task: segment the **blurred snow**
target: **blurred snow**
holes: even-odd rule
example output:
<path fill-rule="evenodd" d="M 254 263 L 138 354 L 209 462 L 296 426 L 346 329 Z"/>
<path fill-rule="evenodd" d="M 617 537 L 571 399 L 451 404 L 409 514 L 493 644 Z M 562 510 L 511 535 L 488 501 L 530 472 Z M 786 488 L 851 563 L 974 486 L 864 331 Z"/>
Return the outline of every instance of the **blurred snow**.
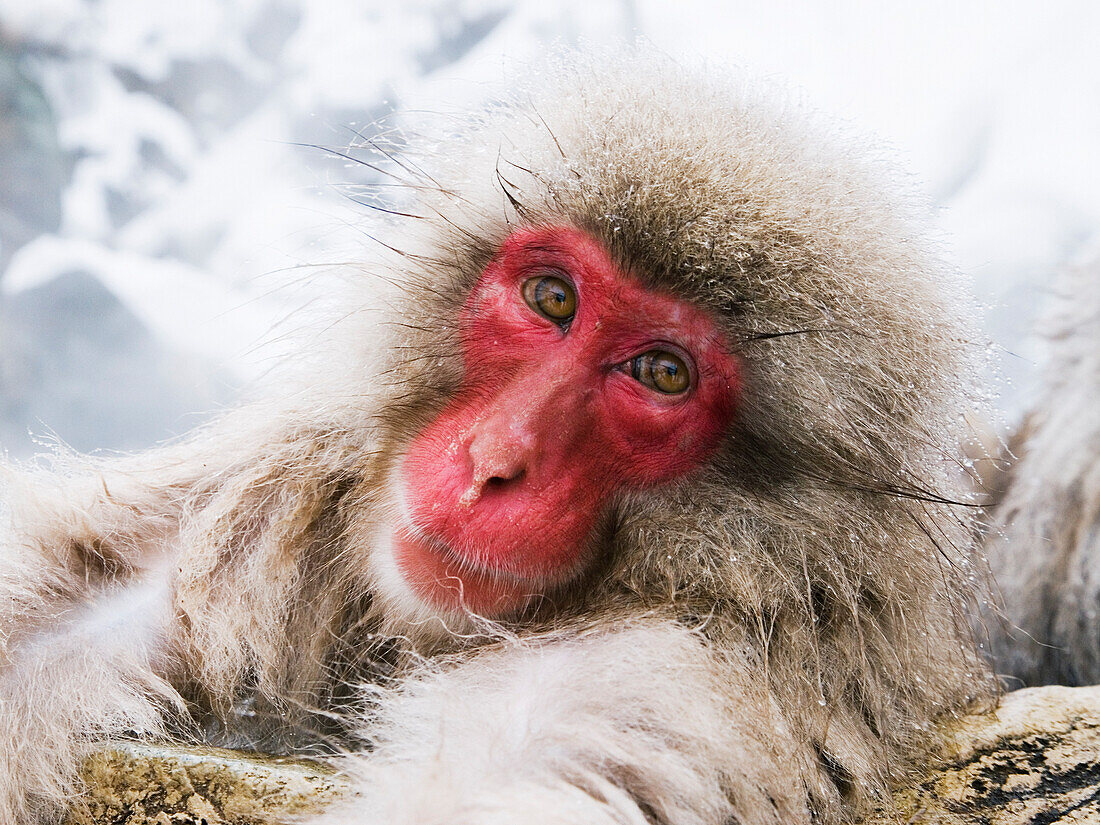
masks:
<path fill-rule="evenodd" d="M 397 3 L 368 0 L 0 0 L 0 446 L 17 455 L 35 450 L 29 430 L 86 449 L 140 447 L 181 432 L 236 394 L 267 362 L 260 341 L 302 296 L 294 287 L 304 266 L 363 258 L 367 241 L 354 227 L 362 218 L 331 184 L 363 173 L 302 144 L 343 145 L 391 110 L 468 106 L 551 43 L 614 42 L 641 35 L 672 56 L 741 65 L 756 73 L 785 79 L 815 104 L 884 139 L 924 184 L 955 257 L 989 307 L 988 328 L 1011 382 L 1001 402 L 1011 416 L 1027 401 L 1037 344 L 1027 333 L 1056 269 L 1097 246 L 1100 214 L 1100 5 L 1088 0 L 900 4 L 628 0 L 409 0 Z"/>

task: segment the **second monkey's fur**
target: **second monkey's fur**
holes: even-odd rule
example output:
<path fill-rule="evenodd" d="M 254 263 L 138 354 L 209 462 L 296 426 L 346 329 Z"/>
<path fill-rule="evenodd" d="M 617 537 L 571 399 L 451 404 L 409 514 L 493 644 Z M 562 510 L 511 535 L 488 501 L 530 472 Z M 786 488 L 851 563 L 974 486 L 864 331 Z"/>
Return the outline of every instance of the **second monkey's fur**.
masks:
<path fill-rule="evenodd" d="M 0 588 L 0 819 L 14 823 L 54 809 L 71 785 L 74 761 L 91 740 L 130 730 L 156 735 L 162 711 L 175 735 L 195 735 L 180 704 L 215 740 L 292 750 L 310 731 L 348 744 L 361 735 L 375 748 L 359 762 L 363 796 L 356 811 L 333 811 L 331 821 L 524 821 L 840 822 L 866 809 L 926 743 L 929 721 L 991 690 L 965 619 L 982 572 L 967 553 L 969 528 L 954 456 L 972 377 L 965 302 L 924 236 L 918 207 L 897 198 L 898 181 L 807 115 L 728 79 L 712 83 L 662 60 L 620 55 L 614 63 L 554 65 L 553 80 L 487 110 L 436 146 L 413 140 L 387 171 L 409 189 L 391 226 L 373 230 L 394 253 L 351 282 L 331 330 L 278 376 L 279 393 L 225 416 L 181 444 L 114 462 L 62 461 L 49 472 L 11 471 L 4 480 L 12 522 L 3 537 Z M 454 322 L 471 286 L 512 229 L 527 225 L 573 225 L 602 242 L 623 268 L 648 284 L 693 300 L 715 312 L 744 368 L 744 389 L 736 419 L 716 456 L 687 481 L 619 498 L 608 515 L 599 564 L 562 596 L 514 622 L 445 625 L 380 589 L 370 550 L 394 507 L 387 481 L 408 440 L 430 421 L 459 381 Z M 141 586 L 143 630 L 126 641 L 103 629 L 103 600 Z M 399 306 L 387 325 L 360 311 L 380 282 L 397 283 Z M 361 703 L 349 685 L 378 684 Z"/>
<path fill-rule="evenodd" d="M 1053 306 L 1044 319 L 1043 329 L 1049 340 L 1038 403 L 1030 410 L 1001 461 L 1015 463 L 1000 482 L 1005 491 L 985 536 L 985 548 L 1004 603 L 1005 621 L 991 622 L 991 645 L 1000 672 L 1013 676 L 1025 685 L 1050 684 L 1085 685 L 1100 682 L 1100 460 L 1100 288 L 1100 263 L 1068 270 L 1055 285 Z"/>

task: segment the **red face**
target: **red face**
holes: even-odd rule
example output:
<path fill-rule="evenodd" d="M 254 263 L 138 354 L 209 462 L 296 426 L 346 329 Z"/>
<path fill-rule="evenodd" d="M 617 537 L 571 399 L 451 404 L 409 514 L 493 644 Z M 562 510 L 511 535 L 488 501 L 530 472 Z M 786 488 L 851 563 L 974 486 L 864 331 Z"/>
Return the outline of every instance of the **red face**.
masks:
<path fill-rule="evenodd" d="M 738 394 L 738 366 L 710 315 L 694 305 L 648 288 L 617 267 L 598 242 L 572 228 L 527 228 L 511 234 L 475 285 L 459 317 L 465 380 L 447 407 L 410 445 L 399 474 L 406 508 L 393 536 L 394 556 L 402 577 L 418 597 L 442 609 L 464 608 L 489 617 L 504 616 L 573 579 L 593 561 L 601 520 L 615 494 L 669 482 L 695 469 L 714 451 L 730 421 Z"/>

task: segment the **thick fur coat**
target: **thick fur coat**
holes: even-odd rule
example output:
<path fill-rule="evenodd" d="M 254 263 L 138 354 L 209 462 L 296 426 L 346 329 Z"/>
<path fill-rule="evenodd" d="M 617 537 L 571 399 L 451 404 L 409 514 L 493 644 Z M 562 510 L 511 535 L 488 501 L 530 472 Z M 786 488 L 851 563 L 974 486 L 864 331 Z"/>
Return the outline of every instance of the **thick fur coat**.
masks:
<path fill-rule="evenodd" d="M 226 415 L 181 443 L 121 460 L 58 458 L 46 467 L 3 470 L 8 522 L 0 541 L 0 821 L 48 821 L 76 789 L 74 765 L 91 743 L 112 735 L 173 736 L 281 750 L 321 747 L 357 751 L 342 762 L 357 778 L 362 796 L 323 822 L 785 823 L 847 821 L 872 805 L 928 743 L 929 721 L 990 693 L 992 684 L 968 629 L 967 612 L 984 576 L 970 552 L 970 525 L 956 453 L 961 415 L 973 406 L 971 308 L 925 235 L 922 213 L 889 169 L 776 93 L 732 78 L 707 79 L 659 58 L 622 54 L 551 64 L 532 87 L 457 124 L 449 120 L 438 142 L 397 135 L 366 156 L 405 191 L 396 216 L 369 229 L 383 244 L 372 265 L 346 274 L 333 319 L 274 378 L 269 396 Z M 746 375 L 740 410 L 718 453 L 689 480 L 620 497 L 607 515 L 600 565 L 563 596 L 510 622 L 442 619 L 387 585 L 388 568 L 374 548 L 395 506 L 390 480 L 408 442 L 436 413 L 462 374 L 454 339 L 455 316 L 473 282 L 514 226 L 572 224 L 602 242 L 624 269 L 651 286 L 688 297 L 718 317 Z M 393 305 L 381 317 L 369 311 L 382 288 Z"/>
<path fill-rule="evenodd" d="M 1009 445 L 1005 462 L 1011 464 L 1004 493 L 986 533 L 986 548 L 1004 603 L 1004 620 L 989 622 L 998 670 L 1028 685 L 1054 683 L 1076 685 L 1100 683 L 1100 460 L 1100 298 L 1100 263 L 1068 271 L 1056 285 L 1054 299 L 1042 327 L 1049 341 L 1040 398 Z"/>

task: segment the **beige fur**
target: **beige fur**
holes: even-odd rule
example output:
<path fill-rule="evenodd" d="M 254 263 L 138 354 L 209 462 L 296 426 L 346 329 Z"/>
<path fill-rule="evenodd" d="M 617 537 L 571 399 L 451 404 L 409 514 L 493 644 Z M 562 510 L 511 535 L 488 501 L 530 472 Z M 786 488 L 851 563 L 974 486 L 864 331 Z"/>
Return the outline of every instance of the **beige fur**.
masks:
<path fill-rule="evenodd" d="M 533 87 L 467 121 L 439 145 L 412 138 L 386 173 L 407 188 L 402 217 L 371 229 L 390 251 L 347 281 L 332 323 L 275 377 L 271 398 L 235 411 L 181 444 L 120 461 L 66 462 L 48 472 L 9 471 L 11 525 L 3 542 L 3 697 L 0 748 L 15 768 L 0 773 L 0 820 L 23 823 L 56 809 L 72 782 L 73 755 L 95 738 L 131 731 L 154 736 L 158 709 L 184 700 L 191 719 L 169 714 L 174 734 L 286 750 L 367 742 L 370 752 L 346 758 L 363 796 L 326 822 L 784 823 L 845 821 L 882 798 L 883 789 L 927 743 L 928 722 L 992 690 L 965 621 L 983 571 L 968 552 L 969 509 L 953 505 L 963 485 L 954 459 L 961 412 L 973 406 L 969 307 L 923 234 L 920 206 L 903 201 L 894 175 L 778 94 L 725 76 L 710 81 L 651 55 L 616 54 L 543 66 Z M 590 232 L 641 280 L 694 299 L 717 314 L 745 368 L 744 400 L 720 453 L 689 481 L 616 500 L 601 565 L 562 598 L 508 624 L 432 612 L 394 582 L 383 537 L 397 503 L 389 479 L 409 438 L 430 420 L 461 375 L 451 333 L 463 296 L 512 226 L 567 222 Z M 114 629 L 98 652 L 45 682 L 25 675 L 82 631 L 75 614 L 94 601 L 110 612 L 123 586 L 143 588 L 150 602 L 132 634 Z M 383 284 L 395 284 L 397 308 L 385 324 L 364 310 Z"/>
<path fill-rule="evenodd" d="M 1004 622 L 990 622 L 998 669 L 1026 684 L 1092 684 L 1100 681 L 1100 460 L 1100 298 L 1100 263 L 1068 272 L 1056 286 L 1056 300 L 1042 327 L 1049 339 L 1050 353 L 1044 366 L 1042 395 L 1011 444 L 1009 459 L 1016 462 L 1008 474 L 1007 489 L 987 533 L 987 550 L 1004 603 Z"/>

